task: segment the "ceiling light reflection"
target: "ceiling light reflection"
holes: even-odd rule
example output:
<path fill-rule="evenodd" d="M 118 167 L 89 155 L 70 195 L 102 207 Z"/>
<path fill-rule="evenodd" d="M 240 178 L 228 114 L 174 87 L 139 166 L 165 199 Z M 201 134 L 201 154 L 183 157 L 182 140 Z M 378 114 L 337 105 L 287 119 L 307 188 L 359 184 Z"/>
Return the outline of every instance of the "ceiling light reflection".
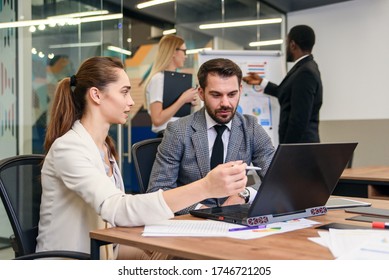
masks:
<path fill-rule="evenodd" d="M 174 2 L 176 0 L 151 0 L 153 1 L 149 1 L 138 4 L 137 5 L 136 7 L 139 9 L 141 9 L 156 5 L 162 4 L 170 2 Z"/>
<path fill-rule="evenodd" d="M 222 28 L 239 27 L 243 26 L 260 25 L 269 24 L 280 23 L 282 22 L 282 18 L 275 18 L 271 19 L 251 20 L 245 21 L 225 22 L 219 23 L 207 24 L 203 24 L 199 26 L 199 29 L 213 29 Z"/>
<path fill-rule="evenodd" d="M 277 39 L 279 40 L 273 40 L 263 41 L 253 42 L 249 43 L 249 46 L 252 47 L 261 46 L 278 45 L 283 43 L 283 40 L 281 39 Z"/>

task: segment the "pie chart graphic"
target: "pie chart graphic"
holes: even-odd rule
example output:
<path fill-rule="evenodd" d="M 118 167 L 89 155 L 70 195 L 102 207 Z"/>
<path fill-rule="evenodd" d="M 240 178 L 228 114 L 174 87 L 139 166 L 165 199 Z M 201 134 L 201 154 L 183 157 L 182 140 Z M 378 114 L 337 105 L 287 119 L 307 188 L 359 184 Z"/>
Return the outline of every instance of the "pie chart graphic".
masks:
<path fill-rule="evenodd" d="M 252 110 L 253 115 L 257 116 L 261 115 L 261 109 L 258 107 L 254 107 Z"/>

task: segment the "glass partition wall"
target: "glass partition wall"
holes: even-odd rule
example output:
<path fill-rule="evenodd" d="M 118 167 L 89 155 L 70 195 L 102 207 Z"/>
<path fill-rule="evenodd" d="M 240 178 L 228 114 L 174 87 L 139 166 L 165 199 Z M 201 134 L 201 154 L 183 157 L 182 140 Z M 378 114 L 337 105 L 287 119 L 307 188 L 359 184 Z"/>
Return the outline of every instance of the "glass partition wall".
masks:
<path fill-rule="evenodd" d="M 284 50 L 282 41 L 285 36 L 285 15 L 273 8 L 254 0 L 178 0 L 143 8 L 136 6 L 147 0 L 86 0 L 82 1 L 54 0 L 0 1 L 0 29 L 2 42 L 0 46 L 1 77 L 0 110 L 0 158 L 19 154 L 44 153 L 43 144 L 48 116 L 57 81 L 64 77 L 71 76 L 86 58 L 97 55 L 120 57 L 124 62 L 133 87 L 132 94 L 136 104 L 133 109 L 128 124 L 121 126 L 113 126 L 111 132 L 116 142 L 121 157 L 119 165 L 121 166 L 127 192 L 137 192 L 137 182 L 131 162 L 130 148 L 133 143 L 143 139 L 155 137 L 150 128 L 150 119 L 144 107 L 144 98 L 142 80 L 146 77 L 154 58 L 160 38 L 166 33 L 174 33 L 184 38 L 189 52 L 184 71 L 195 73 L 197 69 L 197 52 L 202 49 L 247 50 Z M 229 23 L 232 27 L 208 26 L 216 23 Z"/>
<path fill-rule="evenodd" d="M 82 61 L 89 57 L 99 55 L 117 56 L 125 60 L 125 54 L 109 50 L 123 48 L 123 25 L 124 21 L 121 7 L 106 9 L 105 1 L 95 0 L 84 4 L 80 1 L 51 1 L 51 3 L 43 3 L 48 1 L 32 1 L 31 8 L 32 21 L 48 20 L 46 22 L 24 28 L 28 29 L 26 36 L 31 36 L 31 46 L 30 50 L 24 46 L 26 56 L 31 56 L 32 66 L 32 117 L 32 153 L 43 153 L 43 143 L 48 116 L 57 82 L 63 78 L 73 75 Z"/>

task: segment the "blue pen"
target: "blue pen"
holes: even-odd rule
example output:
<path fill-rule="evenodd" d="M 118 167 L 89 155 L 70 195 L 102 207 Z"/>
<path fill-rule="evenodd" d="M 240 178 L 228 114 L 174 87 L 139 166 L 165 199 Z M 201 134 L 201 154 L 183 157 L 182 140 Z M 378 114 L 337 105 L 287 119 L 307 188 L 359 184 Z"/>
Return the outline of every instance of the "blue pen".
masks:
<path fill-rule="evenodd" d="M 250 226 L 238 228 L 233 228 L 229 229 L 229 232 L 238 231 L 246 230 L 257 229 L 266 228 L 266 225 L 259 225 L 257 226 Z"/>

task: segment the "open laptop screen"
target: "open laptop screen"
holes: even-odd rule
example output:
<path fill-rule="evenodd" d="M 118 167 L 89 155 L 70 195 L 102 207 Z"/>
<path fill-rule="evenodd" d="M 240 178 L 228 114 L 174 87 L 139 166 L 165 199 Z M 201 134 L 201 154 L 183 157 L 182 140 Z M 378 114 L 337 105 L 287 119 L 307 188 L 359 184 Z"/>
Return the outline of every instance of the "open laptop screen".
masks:
<path fill-rule="evenodd" d="M 303 144 L 283 144 L 279 145 L 252 204 L 236 205 L 194 210 L 189 211 L 193 216 L 246 225 L 254 225 L 275 222 L 326 214 L 325 205 L 337 184 L 338 180 L 352 155 L 357 143 L 305 143 Z"/>
<path fill-rule="evenodd" d="M 273 215 L 291 213 L 313 207 L 325 205 L 329 197 L 333 191 L 343 171 L 352 155 L 357 143 L 319 143 L 315 144 L 280 144 L 277 150 L 250 209 L 248 215 L 249 217 L 263 215 Z"/>

